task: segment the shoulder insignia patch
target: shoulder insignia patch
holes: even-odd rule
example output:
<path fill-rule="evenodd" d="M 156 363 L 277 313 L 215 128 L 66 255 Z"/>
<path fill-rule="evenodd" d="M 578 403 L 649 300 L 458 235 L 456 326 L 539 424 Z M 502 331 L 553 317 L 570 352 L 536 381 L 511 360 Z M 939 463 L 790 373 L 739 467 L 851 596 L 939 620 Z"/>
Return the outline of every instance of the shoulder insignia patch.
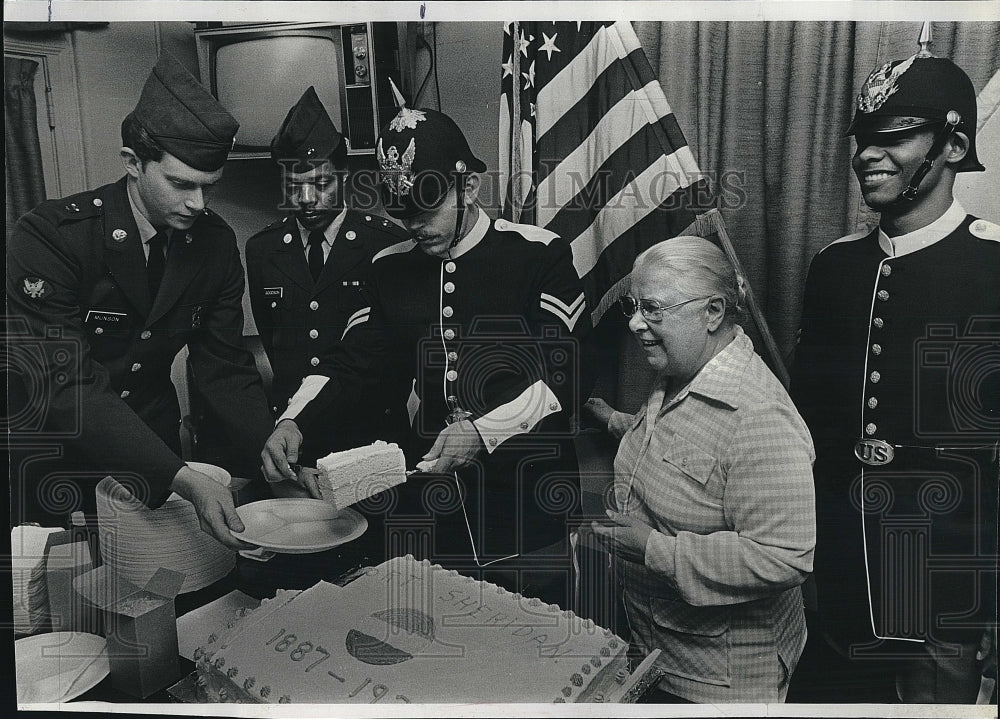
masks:
<path fill-rule="evenodd" d="M 1000 225 L 983 219 L 978 219 L 970 224 L 969 229 L 970 233 L 977 238 L 985 240 L 1000 241 Z"/>
<path fill-rule="evenodd" d="M 499 219 L 494 222 L 495 229 L 499 231 L 509 231 L 516 232 L 529 241 L 538 242 L 547 245 L 559 235 L 548 230 L 531 225 L 526 224 L 514 223 L 503 219 Z"/>
<path fill-rule="evenodd" d="M 25 276 L 23 280 L 22 290 L 28 298 L 38 300 L 43 299 L 51 293 L 51 287 L 44 279 L 33 276 Z"/>

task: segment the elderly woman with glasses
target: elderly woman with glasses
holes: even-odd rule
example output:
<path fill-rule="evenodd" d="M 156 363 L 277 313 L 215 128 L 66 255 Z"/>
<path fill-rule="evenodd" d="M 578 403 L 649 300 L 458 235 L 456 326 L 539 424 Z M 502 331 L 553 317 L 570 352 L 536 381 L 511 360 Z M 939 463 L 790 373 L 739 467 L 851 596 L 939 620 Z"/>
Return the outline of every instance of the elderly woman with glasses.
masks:
<path fill-rule="evenodd" d="M 615 462 L 614 501 L 608 520 L 591 526 L 618 558 L 633 646 L 643 654 L 660 649 L 657 665 L 664 671 L 656 701 L 781 702 L 807 637 L 800 586 L 811 570 L 815 535 L 812 466 L 814 455 L 809 433 L 783 387 L 757 354 L 737 321 L 744 306 L 745 284 L 717 246 L 699 237 L 678 237 L 655 245 L 637 258 L 632 272 L 631 293 L 620 301 L 631 329 L 657 375 L 646 404 L 625 422 L 620 414 L 608 423 L 624 430 Z"/>

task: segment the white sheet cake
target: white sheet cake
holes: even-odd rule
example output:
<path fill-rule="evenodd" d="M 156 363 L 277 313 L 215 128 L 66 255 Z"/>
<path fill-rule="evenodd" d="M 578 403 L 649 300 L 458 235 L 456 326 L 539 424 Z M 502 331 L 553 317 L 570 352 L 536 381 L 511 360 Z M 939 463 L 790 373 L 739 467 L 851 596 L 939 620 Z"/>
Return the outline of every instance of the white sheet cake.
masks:
<path fill-rule="evenodd" d="M 625 676 L 625 642 L 612 633 L 559 608 L 406 556 L 380 564 L 343 589 L 323 581 L 296 595 L 287 593 L 234 620 L 196 652 L 200 696 L 204 701 L 336 703 L 479 702 L 565 702 L 603 700 L 590 686 L 599 675 L 606 687 L 609 675 L 621 683 Z"/>

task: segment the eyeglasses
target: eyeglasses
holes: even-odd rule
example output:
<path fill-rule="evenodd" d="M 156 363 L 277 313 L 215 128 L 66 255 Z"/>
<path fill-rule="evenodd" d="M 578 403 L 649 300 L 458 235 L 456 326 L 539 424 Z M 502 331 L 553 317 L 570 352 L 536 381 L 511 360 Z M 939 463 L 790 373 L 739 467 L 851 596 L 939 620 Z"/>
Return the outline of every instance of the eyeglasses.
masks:
<path fill-rule="evenodd" d="M 631 318 L 637 310 L 640 311 L 644 319 L 651 322 L 658 322 L 662 320 L 664 311 L 673 309 L 689 303 L 710 298 L 712 296 L 705 296 L 693 298 L 667 306 L 661 306 L 655 300 L 641 299 L 637 300 L 631 296 L 625 295 L 619 299 L 620 308 L 625 316 Z"/>

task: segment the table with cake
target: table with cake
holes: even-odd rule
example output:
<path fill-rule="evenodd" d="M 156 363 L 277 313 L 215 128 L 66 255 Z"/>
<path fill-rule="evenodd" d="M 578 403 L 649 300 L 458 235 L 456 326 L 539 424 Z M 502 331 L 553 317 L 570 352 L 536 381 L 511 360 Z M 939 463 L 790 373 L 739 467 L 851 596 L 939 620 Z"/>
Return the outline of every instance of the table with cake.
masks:
<path fill-rule="evenodd" d="M 652 656 L 630 668 L 627 641 L 575 612 L 406 554 L 386 559 L 369 555 L 361 538 L 368 524 L 355 505 L 407 479 L 402 452 L 395 446 L 381 442 L 324 457 L 316 464 L 322 499 L 264 499 L 237 507 L 247 527 L 240 537 L 261 549 L 238 556 L 198 530 L 192 507 L 177 497 L 156 511 L 141 506 L 120 483 L 109 477 L 98 486 L 100 566 L 96 560 L 73 577 L 76 605 L 85 622 L 67 623 L 66 616 L 31 626 L 21 644 L 53 641 L 58 656 L 58 641 L 86 639 L 111 657 L 107 679 L 97 676 L 97 659 L 88 666 L 93 686 L 81 686 L 78 669 L 55 690 L 51 671 L 18 663 L 19 701 L 69 701 L 243 703 L 389 703 L 632 702 L 657 678 Z M 162 643 L 178 661 L 146 670 L 122 664 L 149 660 L 122 659 L 122 597 L 98 602 L 94 584 L 131 587 L 132 619 L 123 620 L 132 641 Z M 174 611 L 176 631 L 141 616 L 143 598 Z M 27 594 L 19 598 L 15 581 L 15 608 L 28 606 Z"/>

